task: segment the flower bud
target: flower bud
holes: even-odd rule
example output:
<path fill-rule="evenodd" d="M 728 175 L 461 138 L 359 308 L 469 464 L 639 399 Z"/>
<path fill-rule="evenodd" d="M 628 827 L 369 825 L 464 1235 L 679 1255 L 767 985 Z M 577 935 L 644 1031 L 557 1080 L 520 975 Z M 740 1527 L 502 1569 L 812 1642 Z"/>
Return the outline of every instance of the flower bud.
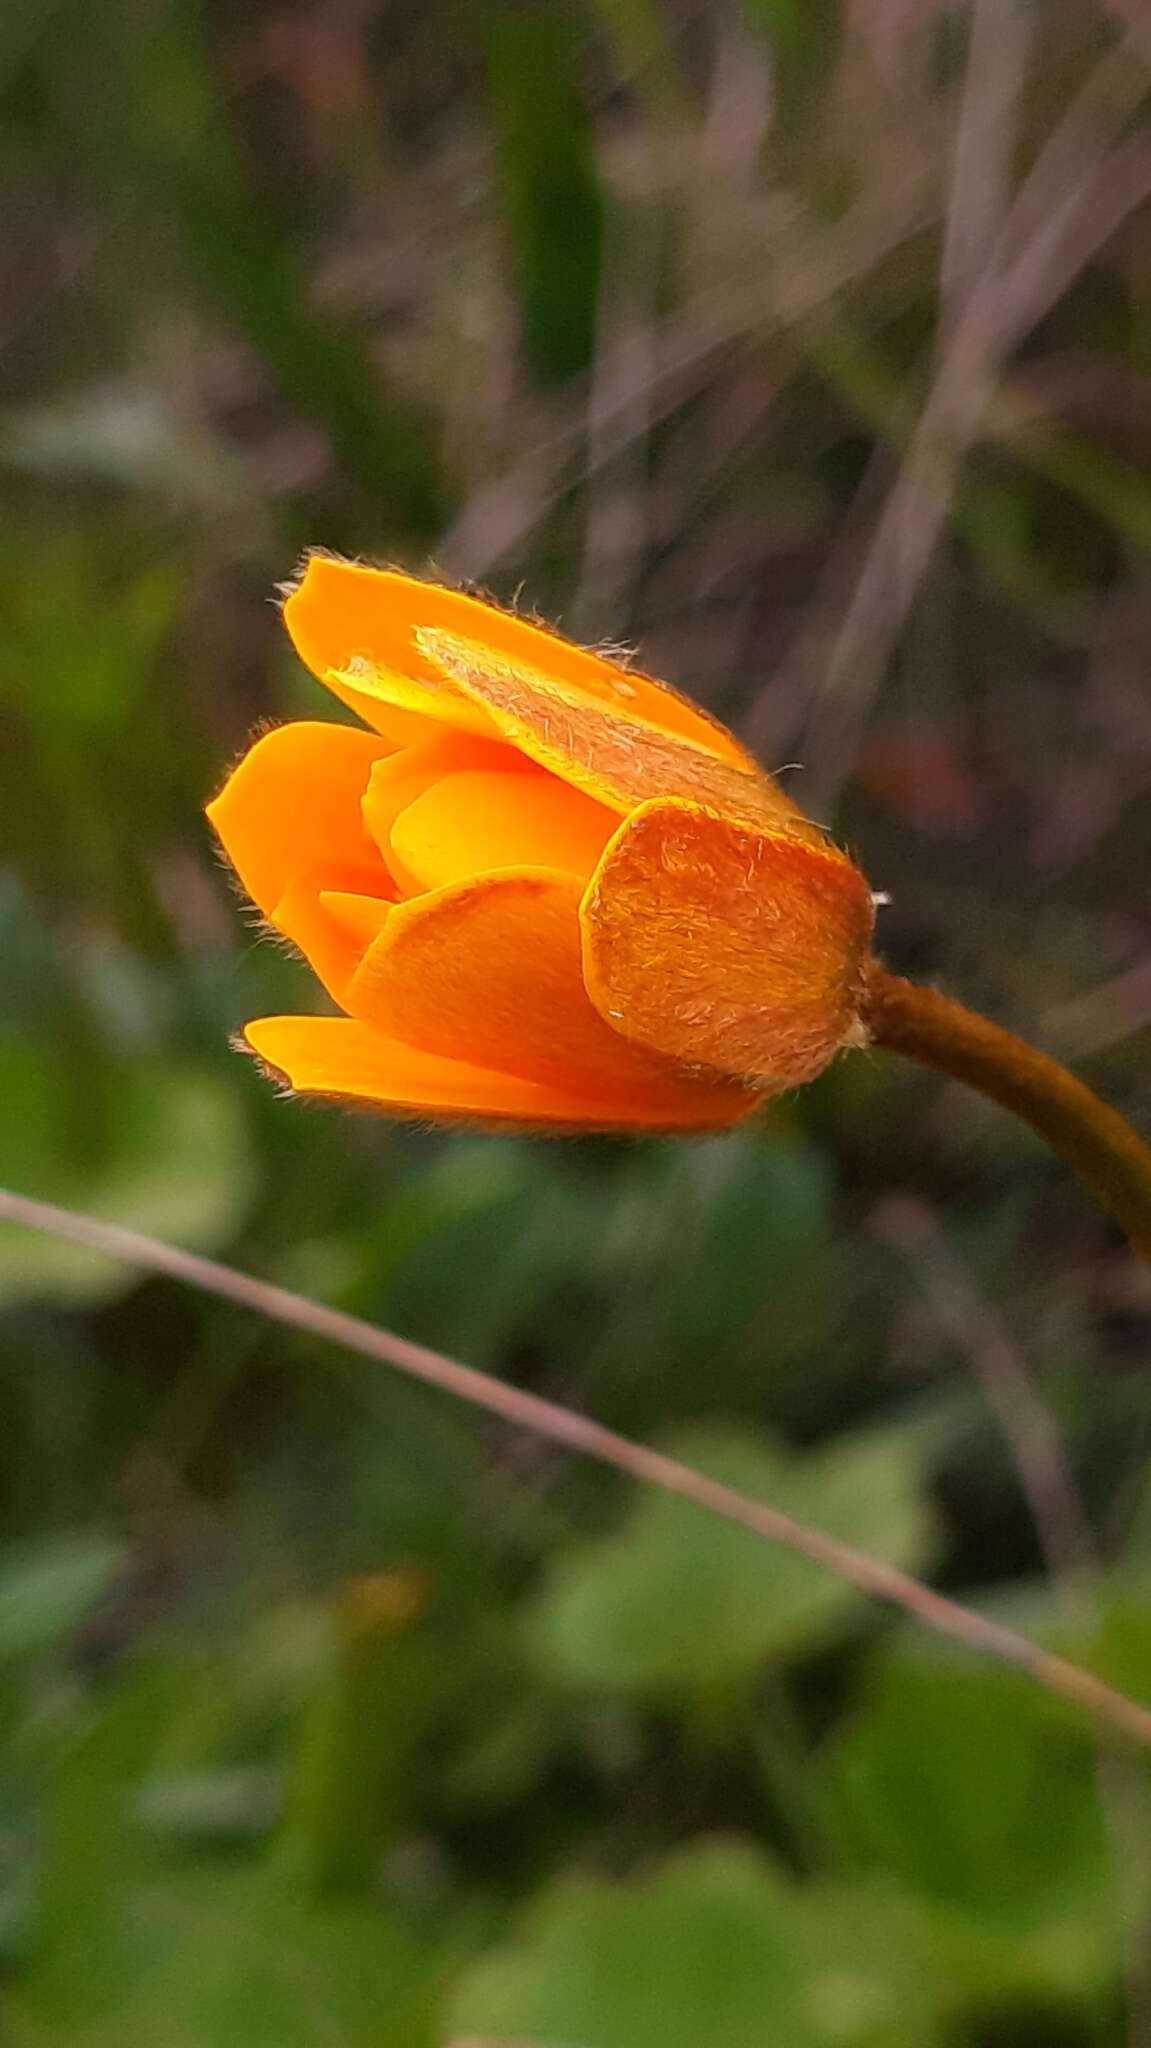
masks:
<path fill-rule="evenodd" d="M 544 1129 L 687 1130 L 730 1126 L 766 1096 L 812 1078 L 843 1045 L 862 1042 L 858 1003 L 874 920 L 866 881 L 719 723 L 666 686 L 476 598 L 405 576 L 314 555 L 285 603 L 285 621 L 301 658 L 364 724 L 291 723 L 261 737 L 237 767 L 208 812 L 239 879 L 272 927 L 304 953 L 341 1015 L 266 1017 L 245 1027 L 247 1045 L 295 1088 L 428 1118 L 507 1122 Z"/>

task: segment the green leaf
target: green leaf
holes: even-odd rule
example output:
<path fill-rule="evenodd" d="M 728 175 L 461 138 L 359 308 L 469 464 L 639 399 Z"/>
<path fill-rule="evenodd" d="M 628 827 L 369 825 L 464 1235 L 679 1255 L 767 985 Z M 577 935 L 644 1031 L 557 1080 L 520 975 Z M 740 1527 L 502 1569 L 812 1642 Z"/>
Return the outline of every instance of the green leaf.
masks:
<path fill-rule="evenodd" d="M 790 125 L 797 125 L 797 116 L 809 114 L 814 96 L 826 83 L 841 39 L 841 0 L 742 0 L 743 8 L 753 26 L 769 40 L 779 75 L 780 118 Z"/>
<path fill-rule="evenodd" d="M 0 673 L 30 728 L 57 745 L 62 731 L 75 730 L 89 742 L 125 724 L 152 682 L 161 648 L 172 627 L 185 582 L 184 568 L 167 559 L 146 561 L 127 574 L 110 575 L 88 536 L 79 527 L 65 526 L 55 533 L 37 536 L 22 548 L 18 565 L 4 577 L 2 596 L 6 627 Z"/>
<path fill-rule="evenodd" d="M 0 1660 L 18 1659 L 49 1646 L 75 1627 L 90 1611 L 106 1590 L 123 1553 L 123 1545 L 97 1533 L 79 1533 L 11 1547 L 0 1555 Z"/>
<path fill-rule="evenodd" d="M 420 1571 L 395 1570 L 362 1575 L 346 1584 L 335 1617 L 338 1647 L 332 1670 L 301 1717 L 290 1776 L 280 1848 L 286 1866 L 304 1876 L 316 1891 L 372 1894 L 381 1860 L 411 1804 L 413 1748 L 436 1694 L 434 1664 L 422 1623 L 431 1591 Z"/>
<path fill-rule="evenodd" d="M 424 544 L 443 526 L 450 505 L 434 427 L 415 401 L 392 387 L 359 334 L 312 309 L 302 266 L 246 170 L 233 128 L 228 97 L 220 94 L 211 64 L 208 26 L 200 0 L 168 0 L 154 11 L 147 36 L 139 36 L 129 11 L 105 24 L 115 36 L 112 57 L 125 81 L 124 117 L 113 138 L 137 187 L 161 192 L 167 217 L 176 225 L 193 278 L 252 346 L 266 374 L 287 402 L 325 431 L 344 476 L 384 509 L 385 527 Z"/>
<path fill-rule="evenodd" d="M 253 1193 L 254 1173 L 241 1106 L 227 1086 L 197 1072 L 141 1062 L 98 1077 L 112 1099 L 112 1126 L 103 1156 L 87 1165 L 77 1158 L 86 1106 L 82 1093 L 69 1104 L 58 1064 L 32 1045 L 13 1040 L 0 1044 L 0 1181 L 32 1195 L 60 1201 L 98 1217 L 203 1251 L 225 1243 L 238 1229 Z M 0 1302 L 35 1297 L 82 1301 L 112 1298 L 132 1282 L 132 1275 L 106 1258 L 80 1246 L 12 1226 L 0 1227 Z"/>
<path fill-rule="evenodd" d="M 832 1173 L 827 1153 L 801 1139 L 774 1133 L 738 1133 L 724 1144 L 678 1150 L 672 1155 L 665 1203 L 681 1212 L 680 1231 L 665 1230 L 666 1274 L 653 1315 L 663 1364 L 691 1364 L 747 1327 L 756 1312 L 774 1304 L 785 1324 L 798 1289 L 810 1292 L 813 1262 L 827 1260 L 831 1230 Z M 694 1246 L 690 1263 L 678 1255 L 681 1241 Z"/>
<path fill-rule="evenodd" d="M 168 2048 L 312 2048 L 321 2040 L 347 2048 L 434 2048 L 433 2011 L 438 1985 L 434 1962 L 395 1917 L 375 1905 L 319 1902 L 284 1890 L 264 1869 L 239 1869 L 211 1860 L 182 1866 L 137 1888 L 125 1886 L 89 1929 L 82 1926 L 67 1993 L 48 1963 L 23 1974 L 12 2008 L 17 2020 L 45 2027 L 45 2040 L 70 2042 L 72 2048 L 116 2048 L 119 2043 L 163 2043 Z M 89 1967 L 99 1999 L 83 1996 L 83 1967 Z"/>
<path fill-rule="evenodd" d="M 80 2048 L 163 2041 L 184 2048 L 243 2042 L 243 2048 L 298 2048 L 329 2038 L 345 2048 L 432 2048 L 433 1958 L 398 1918 L 373 1900 L 327 1900 L 281 1865 L 273 1850 L 257 1861 L 207 1854 L 177 1856 L 164 1828 L 164 1796 L 187 1762 L 237 1738 L 230 1669 L 215 1659 L 171 1648 L 144 1655 L 25 1743 L 36 1762 L 51 1751 L 51 1789 L 33 1898 L 32 1937 L 12 2009 L 21 2022 Z"/>
<path fill-rule="evenodd" d="M 818 1881 L 793 1892 L 789 1930 L 794 1952 L 810 1975 L 809 2005 L 827 2048 L 939 2048 L 954 2036 L 944 2034 L 937 1934 L 919 1899 L 888 1884 L 880 1873 Z"/>
<path fill-rule="evenodd" d="M 878 1667 L 855 1723 L 837 1748 L 833 1767 L 860 1843 L 890 1872 L 922 1894 L 988 1923 L 1027 1929 L 1051 1920 L 1106 1917 L 1106 1858 L 1090 1739 L 1063 1711 L 1021 1677 L 989 1667 L 897 1654 Z"/>
<path fill-rule="evenodd" d="M 577 80 L 578 49 L 565 11 L 509 7 L 496 0 L 488 32 L 490 95 L 518 298 L 524 354 L 535 379 L 544 386 L 555 386 L 587 370 L 594 349 L 603 235 L 603 212 L 586 94 Z"/>
<path fill-rule="evenodd" d="M 537 1902 L 519 1941 L 472 1966 L 450 2004 L 446 2040 L 475 2036 L 549 2048 L 802 2048 L 820 2039 L 805 2010 L 805 1980 L 789 1939 L 785 1886 L 763 1856 L 735 1844 L 717 1843 L 696 1847 L 666 1861 L 638 1882 L 619 1886 L 582 1878 L 563 1881 Z"/>
<path fill-rule="evenodd" d="M 563 1184 L 542 1147 L 489 1140 L 483 1146 L 456 1146 L 401 1194 L 394 1211 L 394 1226 L 402 1254 L 397 1261 L 385 1246 L 381 1263 L 387 1278 L 386 1292 L 374 1296 L 372 1311 L 428 1343 L 478 1363 L 495 1363 L 549 1301 L 559 1278 L 577 1268 L 596 1232 L 597 1218 L 591 1205 Z"/>
<path fill-rule="evenodd" d="M 619 1534 L 569 1555 L 557 1568 L 535 1619 L 538 1648 L 551 1669 L 571 1683 L 644 1695 L 704 1695 L 749 1680 L 758 1665 L 807 1652 L 850 1619 L 862 1597 L 838 1577 L 687 1502 L 654 1491 L 639 1500 Z M 814 1456 L 799 1457 L 752 1435 L 714 1430 L 685 1433 L 668 1447 L 680 1460 L 745 1493 L 887 1561 L 905 1566 L 922 1563 L 930 1540 L 913 1447 L 900 1436 L 861 1437 Z"/>

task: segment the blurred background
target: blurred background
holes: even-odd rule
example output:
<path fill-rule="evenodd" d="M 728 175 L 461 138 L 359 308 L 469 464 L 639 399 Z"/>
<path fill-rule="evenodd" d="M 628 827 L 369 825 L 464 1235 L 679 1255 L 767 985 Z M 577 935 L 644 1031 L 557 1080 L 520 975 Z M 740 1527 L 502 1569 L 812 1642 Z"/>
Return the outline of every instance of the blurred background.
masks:
<path fill-rule="evenodd" d="M 1151 12 L 1129 0 L 7 0 L 0 17 L 0 467 L 8 541 L 0 570 L 0 1180 L 224 1257 L 596 1414 L 926 1577 L 1151 1698 L 1151 1288 L 1114 1230 L 1039 1145 L 975 1097 L 883 1056 L 854 1057 L 729 1140 L 673 1145 L 425 1133 L 278 1097 L 228 1043 L 245 1017 L 313 1003 L 309 972 L 253 933 L 218 866 L 200 808 L 260 721 L 339 714 L 296 665 L 274 599 L 307 543 L 473 581 L 593 642 L 623 643 L 735 725 L 885 890 L 884 955 L 1033 1036 L 1139 1121 L 1150 1024 Z M 1145 1771 L 1023 1680 L 964 1659 L 789 1557 L 254 1316 L 7 1229 L 0 1236 L 0 2038 L 18 2048 L 1125 2048 L 1151 2042 L 1151 1839 Z"/>

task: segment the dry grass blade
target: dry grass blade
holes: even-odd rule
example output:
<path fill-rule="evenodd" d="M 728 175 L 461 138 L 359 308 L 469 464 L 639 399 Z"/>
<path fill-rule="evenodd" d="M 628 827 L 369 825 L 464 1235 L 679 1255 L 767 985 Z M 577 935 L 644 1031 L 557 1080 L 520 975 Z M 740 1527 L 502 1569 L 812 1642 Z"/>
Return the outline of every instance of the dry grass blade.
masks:
<path fill-rule="evenodd" d="M 679 409 L 714 372 L 717 362 L 775 331 L 787 332 L 829 305 L 932 223 L 935 211 L 924 181 L 911 177 L 895 190 L 883 184 L 868 192 L 816 240 L 807 234 L 791 260 L 772 261 L 770 300 L 761 275 L 751 285 L 702 294 L 653 335 L 654 365 L 645 365 L 639 386 L 629 343 L 611 352 L 597 367 L 595 446 L 583 446 L 583 420 L 532 444 L 505 474 L 476 490 L 437 544 L 436 559 L 443 572 L 457 578 L 483 579 L 524 540 L 568 490 L 591 479 Z"/>
<path fill-rule="evenodd" d="M 1123 49 L 1102 58 L 1072 102 L 1023 182 L 961 305 L 951 305 L 947 340 L 910 446 L 878 519 L 805 736 L 804 751 L 818 765 L 811 786 L 814 807 L 825 813 L 851 770 L 869 708 L 948 517 L 958 473 L 984 422 L 1009 355 L 1151 190 L 1145 138 L 1117 141 L 1143 95 L 1146 80 Z M 953 176 L 963 191 L 953 191 L 943 265 L 954 276 L 958 260 L 954 224 L 966 214 L 970 155 L 961 118 Z M 983 38 L 973 45 L 972 63 L 982 56 Z"/>
<path fill-rule="evenodd" d="M 1094 1538 L 1051 1413 L 997 1312 L 979 1293 L 961 1259 L 952 1250 L 929 1205 L 909 1196 L 889 1198 L 875 1219 L 876 1228 L 911 1262 L 942 1329 L 969 1357 L 1016 1466 L 1051 1578 L 1069 1620 L 1081 1629 L 1099 1621 L 1095 1581 L 1099 1561 Z M 1115 1875 L 1124 1939 L 1129 2048 L 1147 2048 L 1151 2040 L 1151 1971 L 1148 1954 L 1148 1790 L 1145 1771 L 1132 1757 L 1119 1757 L 1100 1746 L 1096 1767 L 1098 1792 Z"/>
<path fill-rule="evenodd" d="M 1103 1728 L 1151 1749 L 1151 1709 L 1019 1634 L 963 1606 L 900 1571 L 574 1411 L 503 1382 L 393 1333 L 223 1265 L 112 1224 L 0 1189 L 0 1220 L 56 1235 L 91 1248 L 116 1261 L 174 1279 L 397 1370 L 569 1450 L 688 1501 L 837 1574 L 868 1597 L 893 1606 L 970 1651 L 1009 1666 L 1096 1718 Z"/>

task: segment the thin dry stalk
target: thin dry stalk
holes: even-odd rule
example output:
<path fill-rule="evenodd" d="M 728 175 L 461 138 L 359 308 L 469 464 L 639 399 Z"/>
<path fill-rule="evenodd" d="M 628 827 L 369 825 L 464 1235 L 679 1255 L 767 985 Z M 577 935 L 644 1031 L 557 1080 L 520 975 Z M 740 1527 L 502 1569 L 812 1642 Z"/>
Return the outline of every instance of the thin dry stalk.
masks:
<path fill-rule="evenodd" d="M 1048 1569 L 1077 1620 L 1092 1614 L 1094 1603 L 1087 1599 L 1083 1582 L 1097 1567 L 1093 1538 L 1066 1463 L 1052 1415 L 1037 1390 L 1000 1317 L 980 1295 L 941 1231 L 929 1206 L 909 1195 L 888 1200 L 876 1216 L 876 1228 L 910 1260 L 942 1329 L 971 1361 L 990 1408 L 1013 1455 Z"/>
<path fill-rule="evenodd" d="M 957 121 L 953 170 L 940 269 L 940 332 L 944 340 L 952 333 L 961 310 L 978 279 L 1008 211 L 1020 89 L 1025 77 L 1029 39 L 1029 12 L 1015 0 L 977 0 L 972 13 L 970 49 Z"/>
<path fill-rule="evenodd" d="M 1112 52 L 1097 65 L 1038 156 L 957 313 L 906 455 L 879 519 L 809 723 L 804 750 L 817 765 L 812 784 L 815 807 L 826 812 L 852 766 L 868 711 L 947 520 L 959 470 L 982 426 L 1005 362 L 1020 341 L 1151 190 L 1151 168 L 1143 138 L 1114 143 L 1144 94 L 1146 80 L 1124 51 Z M 960 150 L 955 176 L 966 167 L 966 148 Z"/>
<path fill-rule="evenodd" d="M 1096 1625 L 1100 1616 L 1095 1584 L 1099 1561 L 1095 1543 L 1052 1416 L 999 1315 L 976 1288 L 966 1268 L 953 1251 L 929 1206 L 911 1196 L 885 1202 L 876 1219 L 880 1233 L 910 1259 L 943 1329 L 969 1358 L 1013 1457 L 1052 1581 L 1070 1622 L 1081 1630 Z M 1151 1971 L 1148 1966 L 1148 1798 L 1145 1773 L 1131 1760 L 1100 1746 L 1096 1763 L 1097 1790 L 1110 1848 L 1123 1946 L 1129 2048 L 1148 2048 L 1151 2043 Z"/>
<path fill-rule="evenodd" d="M 1010 1629 L 955 1602 L 907 1574 L 567 1408 L 503 1382 L 402 1337 L 211 1260 L 115 1225 L 0 1189 L 0 1219 L 82 1244 L 120 1263 L 161 1274 L 247 1308 L 281 1324 L 389 1366 L 574 1452 L 688 1501 L 828 1569 L 870 1598 L 890 1605 L 970 1651 L 1009 1666 L 1097 1719 L 1102 1727 L 1145 1747 L 1151 1747 L 1151 1709 Z"/>
<path fill-rule="evenodd" d="M 644 436 L 674 413 L 715 371 L 717 363 L 730 352 L 801 324 L 835 301 L 927 226 L 936 217 L 923 180 L 907 179 L 899 190 L 867 190 L 845 216 L 818 236 L 805 235 L 802 257 L 770 266 L 770 250 L 765 250 L 765 267 L 773 268 L 769 282 L 761 277 L 745 290 L 703 293 L 655 335 L 656 364 L 644 392 L 637 391 L 633 363 L 613 357 L 600 370 L 596 448 L 586 453 L 584 469 L 575 468 L 582 428 L 580 420 L 535 444 L 503 476 L 475 491 L 437 546 L 437 561 L 452 577 L 482 579 L 522 542 L 565 494 L 626 453 L 636 432 L 637 403 L 643 401 L 640 431 Z"/>

